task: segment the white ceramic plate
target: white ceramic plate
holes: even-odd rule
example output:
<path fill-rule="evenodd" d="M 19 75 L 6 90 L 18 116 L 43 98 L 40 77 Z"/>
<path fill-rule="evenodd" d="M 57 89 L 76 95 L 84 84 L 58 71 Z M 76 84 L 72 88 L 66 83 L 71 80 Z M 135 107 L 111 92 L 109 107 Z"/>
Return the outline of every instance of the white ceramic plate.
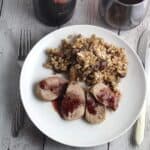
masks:
<path fill-rule="evenodd" d="M 61 143 L 68 145 L 82 147 L 87 147 L 94 146 L 107 143 L 118 137 L 130 128 L 136 120 L 141 109 L 144 101 L 146 90 L 146 83 L 145 78 L 144 71 L 140 62 L 137 56 L 126 42 L 122 40 L 116 35 L 109 31 L 103 29 L 99 27 L 87 25 L 76 25 L 63 28 L 55 31 L 49 34 L 42 39 L 35 45 L 30 53 L 27 58 L 22 69 L 20 83 L 20 88 L 22 100 L 26 111 L 30 118 L 33 122 L 44 134 L 53 139 Z M 51 75 L 52 71 L 42 67 L 42 64 L 46 61 L 45 50 L 51 47 L 56 47 L 60 44 L 61 40 L 71 34 L 80 34 L 80 33 L 86 36 L 90 36 L 91 34 L 95 34 L 103 38 L 107 41 L 111 43 L 115 44 L 126 49 L 126 53 L 129 61 L 127 77 L 123 79 L 120 85 L 120 88 L 122 92 L 122 98 L 120 102 L 119 108 L 115 112 L 107 114 L 106 120 L 102 124 L 92 125 L 87 123 L 81 119 L 74 121 L 63 121 L 58 114 L 54 109 L 50 102 L 43 102 L 38 100 L 34 95 L 33 88 L 35 83 L 40 80 Z"/>

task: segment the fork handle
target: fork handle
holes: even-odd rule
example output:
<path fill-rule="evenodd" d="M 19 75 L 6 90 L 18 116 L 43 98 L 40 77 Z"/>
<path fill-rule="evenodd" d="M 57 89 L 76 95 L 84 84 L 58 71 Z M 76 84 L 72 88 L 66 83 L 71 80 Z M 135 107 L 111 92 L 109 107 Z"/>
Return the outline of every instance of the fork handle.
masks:
<path fill-rule="evenodd" d="M 21 102 L 21 100 L 19 100 L 19 102 L 17 104 L 14 116 L 12 124 L 12 135 L 13 137 L 17 137 L 19 133 L 19 131 L 23 128 L 24 124 L 25 112 L 23 106 Z"/>

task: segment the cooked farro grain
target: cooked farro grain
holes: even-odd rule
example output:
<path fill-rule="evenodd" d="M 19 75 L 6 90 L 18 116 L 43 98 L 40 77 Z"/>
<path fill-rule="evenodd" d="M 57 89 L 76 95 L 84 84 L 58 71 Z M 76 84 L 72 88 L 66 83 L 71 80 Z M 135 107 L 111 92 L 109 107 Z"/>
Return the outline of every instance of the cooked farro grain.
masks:
<path fill-rule="evenodd" d="M 66 40 L 66 39 L 62 41 L 61 46 L 58 48 L 53 49 L 53 48 L 47 50 L 46 53 L 48 57 L 47 61 L 44 65 L 45 67 L 50 68 L 58 72 L 65 72 L 70 75 L 70 80 L 76 80 L 83 81 L 88 85 L 92 85 L 97 83 L 100 82 L 107 84 L 113 88 L 115 88 L 119 82 L 121 78 L 125 77 L 127 73 L 127 68 L 128 64 L 124 49 L 108 43 L 101 38 L 97 37 L 94 35 L 88 38 L 89 37 L 84 37 L 81 35 L 76 35 L 78 36 L 73 36 L 71 40 L 70 39 Z"/>

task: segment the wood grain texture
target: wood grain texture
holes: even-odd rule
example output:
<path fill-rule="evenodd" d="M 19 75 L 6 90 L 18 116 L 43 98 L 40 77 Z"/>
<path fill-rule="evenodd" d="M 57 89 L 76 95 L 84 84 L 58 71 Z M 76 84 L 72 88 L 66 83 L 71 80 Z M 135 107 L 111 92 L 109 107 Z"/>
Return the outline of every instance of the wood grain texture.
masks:
<path fill-rule="evenodd" d="M 149 150 L 150 148 L 150 115 L 150 111 L 148 108 L 146 119 L 145 137 L 143 142 L 142 145 L 138 146 L 136 146 L 135 141 L 134 134 L 135 136 L 135 128 L 136 124 L 125 134 L 111 143 L 110 146 L 110 150 L 114 150 L 119 149 L 119 147 L 124 150 Z M 122 31 L 120 35 L 124 40 L 128 42 L 133 49 L 134 50 L 136 51 L 137 49 L 137 44 L 140 36 L 145 29 L 150 27 L 149 25 L 150 21 L 149 19 L 150 17 L 150 8 L 147 14 L 147 15 L 142 23 L 137 27 L 131 30 L 127 31 Z"/>
<path fill-rule="evenodd" d="M 57 150 L 107 150 L 108 148 L 107 149 L 107 144 L 102 146 L 95 147 L 91 148 L 77 148 L 64 145 L 57 143 L 49 139 L 49 141 L 47 138 L 44 148 L 44 150 L 50 150 L 48 149 Z"/>
<path fill-rule="evenodd" d="M 23 29 L 31 29 L 32 35 L 32 41 L 33 45 L 36 42 L 46 34 L 56 29 L 57 28 L 47 26 L 38 21 L 35 17 L 33 7 L 32 0 L 3 0 L 2 13 L 0 19 L 0 150 L 49 150 L 69 150 L 82 149 L 80 148 L 75 148 L 63 145 L 51 140 L 46 137 L 32 124 L 30 120 L 26 116 L 24 127 L 21 131 L 18 138 L 13 138 L 11 135 L 11 124 L 15 110 L 15 103 L 17 99 L 17 93 L 19 82 L 19 71 L 17 65 L 17 47 L 18 49 L 20 30 Z M 77 4 L 76 8 L 75 13 L 71 20 L 61 27 L 76 24 L 91 24 L 103 27 L 111 30 L 117 34 L 118 31 L 112 29 L 104 24 L 98 13 L 98 0 L 77 0 Z M 87 148 L 87 150 L 150 150 L 150 112 L 149 110 L 147 117 L 146 129 L 144 143 L 139 147 L 135 147 L 133 137 L 134 131 L 134 127 L 125 134 L 108 145 L 108 144 L 102 146 L 91 148 Z M 145 28 L 149 26 L 150 20 L 150 10 L 143 23 L 139 26 L 129 31 L 121 31 L 120 36 L 128 42 L 135 51 L 136 49 L 137 42 L 140 35 Z"/>
<path fill-rule="evenodd" d="M 43 146 L 43 135 L 35 127 L 27 117 L 25 120 L 24 129 L 20 133 L 18 138 L 13 138 L 11 135 L 11 126 L 13 117 L 15 110 L 15 105 L 17 98 L 17 94 L 19 82 L 19 72 L 17 64 L 17 52 L 19 44 L 19 38 L 21 29 L 31 28 L 33 35 L 33 43 L 34 43 L 47 33 L 48 33 L 49 27 L 47 28 L 41 27 L 43 25 L 37 23 L 40 26 L 36 26 L 36 20 L 34 17 L 33 21 L 29 16 L 33 16 L 33 10 L 31 1 L 27 0 L 28 1 L 14 0 L 5 0 L 3 6 L 3 11 L 0 22 L 0 42 L 1 40 L 0 49 L 1 53 L 0 58 L 1 63 L 0 64 L 1 71 L 0 72 L 0 83 L 5 86 L 0 86 L 0 111 L 1 109 L 0 118 L 0 149 L 3 150 L 9 150 L 7 149 L 14 150 L 41 150 Z M 39 28 L 40 32 L 37 32 Z"/>
<path fill-rule="evenodd" d="M 19 71 L 17 65 L 16 57 L 17 41 L 18 41 L 15 34 L 10 30 L 4 22 L 0 22 L 1 26 L 0 27 L 0 41 L 2 41 L 0 45 L 0 50 L 1 48 L 2 53 L 0 57 L 0 83 L 4 86 L 0 86 L 0 112 L 1 110 L 0 117 L 0 148 L 1 150 L 5 150 L 9 149 L 18 150 L 23 149 L 21 150 L 31 149 L 36 150 L 41 149 L 42 142 L 41 133 L 28 121 L 25 122 L 24 129 L 20 134 L 18 138 L 12 138 L 11 131 L 11 125 L 13 117 L 13 115 L 15 111 L 15 105 L 17 98 L 17 93 L 19 82 Z M 1 27 L 3 24 L 3 28 Z"/>

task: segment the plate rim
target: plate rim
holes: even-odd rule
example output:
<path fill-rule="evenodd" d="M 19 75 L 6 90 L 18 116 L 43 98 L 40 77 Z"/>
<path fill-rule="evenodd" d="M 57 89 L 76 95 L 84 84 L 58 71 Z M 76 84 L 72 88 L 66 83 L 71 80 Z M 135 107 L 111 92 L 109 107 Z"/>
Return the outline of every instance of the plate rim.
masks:
<path fill-rule="evenodd" d="M 34 44 L 25 60 L 21 70 L 20 76 L 19 87 L 20 94 L 21 100 L 23 104 L 25 110 L 28 116 L 32 122 L 38 129 L 39 130 L 45 135 L 49 138 L 55 141 L 64 145 L 76 147 L 91 147 L 103 145 L 113 141 L 114 140 L 118 138 L 127 132 L 134 124 L 140 115 L 140 113 L 146 100 L 147 90 L 146 74 L 145 73 L 144 68 L 139 57 L 135 51 L 133 49 L 128 42 L 127 42 L 121 37 L 116 34 L 112 31 L 104 28 L 102 27 L 97 26 L 93 25 L 84 24 L 80 25 L 71 25 L 63 27 L 59 29 L 53 30 L 55 31 L 50 32 L 44 36 Z M 54 34 L 56 32 L 61 32 L 61 30 L 66 30 L 68 28 L 75 28 L 73 27 L 77 27 L 94 28 L 98 28 L 103 31 L 108 33 L 114 36 L 118 39 L 120 40 L 128 46 L 137 59 L 141 68 L 143 75 L 144 79 L 143 77 L 144 85 L 143 83 L 145 90 L 143 100 L 141 107 L 135 118 L 129 126 L 117 135 L 110 139 L 106 141 L 106 139 L 104 142 L 100 142 L 96 144 L 84 144 L 78 145 L 70 143 L 66 143 L 63 141 L 57 140 L 57 139 L 52 137 L 45 132 L 43 128 L 42 130 L 34 119 L 32 119 L 32 114 L 31 116 L 27 109 L 25 105 L 23 96 L 22 83 L 23 77 L 24 67 L 30 55 L 32 55 L 33 51 L 32 50 L 33 49 L 41 42 L 45 40 L 50 34 Z"/>

